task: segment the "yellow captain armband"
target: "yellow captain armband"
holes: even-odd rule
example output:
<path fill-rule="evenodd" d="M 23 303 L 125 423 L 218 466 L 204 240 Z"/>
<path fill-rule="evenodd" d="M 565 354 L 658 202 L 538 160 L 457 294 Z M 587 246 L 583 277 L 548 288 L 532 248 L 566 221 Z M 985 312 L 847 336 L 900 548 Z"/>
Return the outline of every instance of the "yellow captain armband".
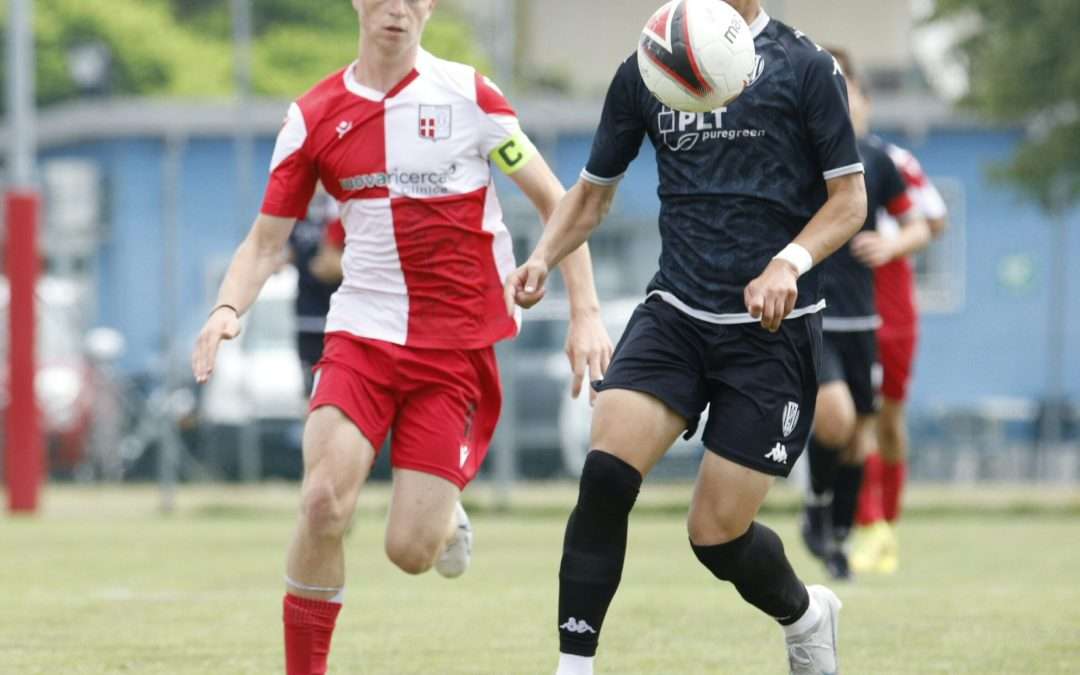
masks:
<path fill-rule="evenodd" d="M 506 176 L 511 176 L 525 166 L 538 152 L 535 146 L 523 131 L 519 130 L 508 139 L 497 146 L 488 157 Z"/>

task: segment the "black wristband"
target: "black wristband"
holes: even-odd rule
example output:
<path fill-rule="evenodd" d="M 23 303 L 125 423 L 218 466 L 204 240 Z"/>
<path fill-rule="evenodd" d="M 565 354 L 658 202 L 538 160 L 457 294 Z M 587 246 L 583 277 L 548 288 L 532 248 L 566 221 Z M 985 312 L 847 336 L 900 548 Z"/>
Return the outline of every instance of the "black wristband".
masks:
<path fill-rule="evenodd" d="M 220 309 L 225 308 L 231 309 L 238 318 L 241 315 L 238 309 L 234 306 L 226 303 L 222 303 L 217 305 L 213 308 L 209 314 L 210 317 Z"/>

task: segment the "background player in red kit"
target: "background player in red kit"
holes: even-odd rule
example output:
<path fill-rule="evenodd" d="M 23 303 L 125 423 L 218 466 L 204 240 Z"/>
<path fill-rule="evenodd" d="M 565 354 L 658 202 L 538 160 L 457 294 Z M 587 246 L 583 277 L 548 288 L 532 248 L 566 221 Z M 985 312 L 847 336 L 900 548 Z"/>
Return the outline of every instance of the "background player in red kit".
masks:
<path fill-rule="evenodd" d="M 237 251 L 193 354 L 193 371 L 200 382 L 210 375 L 219 342 L 239 334 L 239 319 L 277 265 L 294 221 L 304 214 L 318 179 L 339 203 L 346 232 L 342 285 L 331 300 L 324 355 L 317 366 L 311 408 L 304 432 L 304 474 L 300 516 L 288 554 L 284 611 L 287 674 L 325 673 L 332 632 L 344 593 L 344 535 L 376 453 L 392 427 L 393 491 L 385 537 L 386 555 L 404 571 L 418 575 L 434 566 L 447 577 L 463 573 L 470 555 L 471 531 L 458 496 L 480 468 L 500 412 L 501 392 L 492 344 L 517 333 L 521 314 L 507 316 L 502 293 L 503 279 L 515 268 L 511 243 L 493 187 L 491 164 L 501 167 L 530 199 L 546 222 L 565 191 L 520 128 L 515 113 L 497 87 L 470 67 L 438 59 L 419 48 L 419 40 L 437 0 L 353 0 L 361 30 L 359 60 L 316 85 L 291 106 L 273 153 L 270 179 L 261 212 Z M 587 248 L 581 247 L 563 265 L 572 314 L 567 345 L 579 390 L 586 364 L 594 380 L 602 376 L 613 349 L 600 317 Z"/>
<path fill-rule="evenodd" d="M 825 292 L 828 302 L 823 322 L 824 341 L 813 433 L 808 448 L 811 483 L 801 528 L 804 540 L 811 552 L 822 559 L 833 578 L 850 577 L 848 536 L 853 527 L 869 437 L 873 432 L 879 406 L 880 372 L 876 331 L 882 323 L 876 307 L 874 268 L 890 259 L 893 249 L 875 234 L 880 217 L 887 213 L 902 223 L 900 239 L 905 242 L 928 242 L 929 229 L 909 197 L 906 182 L 887 153 L 884 143 L 869 134 L 870 102 L 846 52 L 833 48 L 831 52 L 846 74 L 852 123 L 859 138 L 858 148 L 865 166 L 868 213 L 862 230 L 844 247 L 824 262 Z"/>
<path fill-rule="evenodd" d="M 902 228 L 888 215 L 879 220 L 878 232 L 861 233 L 853 244 L 868 263 L 877 265 L 875 271 L 876 300 L 882 324 L 878 331 L 879 354 L 883 369 L 882 403 L 877 423 L 876 436 L 878 452 L 870 454 L 866 460 L 864 479 L 859 498 L 857 521 L 864 529 L 856 540 L 851 561 L 854 572 L 894 573 L 898 565 L 898 543 L 893 525 L 899 516 L 903 486 L 905 481 L 908 440 L 905 407 L 918 336 L 918 313 L 915 294 L 915 274 L 909 255 L 927 246 L 931 238 L 939 237 L 947 227 L 947 207 L 941 195 L 926 175 L 917 159 L 908 151 L 890 143 L 886 149 L 908 186 L 908 194 L 927 222 L 931 237 L 922 236 L 908 228 Z"/>

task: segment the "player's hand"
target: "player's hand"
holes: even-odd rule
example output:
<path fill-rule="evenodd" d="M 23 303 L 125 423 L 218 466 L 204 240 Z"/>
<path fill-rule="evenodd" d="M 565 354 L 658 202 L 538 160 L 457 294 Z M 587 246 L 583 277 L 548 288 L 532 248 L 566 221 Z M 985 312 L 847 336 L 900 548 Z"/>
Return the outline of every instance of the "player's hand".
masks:
<path fill-rule="evenodd" d="M 579 396 L 584 383 L 602 379 L 611 361 L 614 347 L 597 309 L 572 314 L 565 346 L 565 352 L 569 360 L 573 374 L 571 392 L 573 399 Z M 596 393 L 590 385 L 590 404 L 595 400 Z M 586 380 L 586 368 L 588 372 L 588 380 Z"/>
<path fill-rule="evenodd" d="M 775 259 L 770 262 L 761 275 L 750 282 L 744 291 L 744 302 L 752 318 L 760 319 L 762 326 L 771 332 L 779 331 L 782 320 L 793 311 L 798 297 L 797 279 L 799 274 L 794 265 L 784 260 Z"/>
<path fill-rule="evenodd" d="M 852 240 L 850 246 L 854 257 L 868 267 L 875 268 L 885 265 L 895 257 L 895 253 L 891 240 L 874 231 L 866 231 L 858 233 Z"/>
<path fill-rule="evenodd" d="M 518 305 L 525 309 L 530 308 L 538 303 L 544 296 L 546 292 L 545 285 L 549 271 L 548 266 L 539 258 L 530 258 L 526 263 L 519 267 L 507 277 L 504 287 L 504 297 L 508 314 L 513 315 L 515 306 Z"/>
<path fill-rule="evenodd" d="M 217 351 L 222 340 L 230 340 L 236 338 L 240 333 L 241 327 L 239 319 L 235 311 L 230 307 L 223 306 L 216 309 L 208 318 L 196 341 L 195 348 L 192 355 L 192 370 L 197 383 L 203 383 L 207 381 L 213 370 Z"/>

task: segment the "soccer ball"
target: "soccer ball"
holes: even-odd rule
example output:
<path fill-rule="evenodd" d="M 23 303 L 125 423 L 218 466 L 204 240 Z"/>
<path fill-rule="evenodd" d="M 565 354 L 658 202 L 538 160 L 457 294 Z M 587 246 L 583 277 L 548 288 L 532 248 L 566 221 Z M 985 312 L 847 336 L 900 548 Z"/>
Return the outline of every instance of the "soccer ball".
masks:
<path fill-rule="evenodd" d="M 750 29 L 742 16 L 723 0 L 673 0 L 660 8 L 649 20 L 643 30 L 638 49 L 638 66 L 645 84 L 660 101 L 674 110 L 693 113 L 713 111 L 734 100 L 747 85 L 755 65 L 755 51 Z"/>

